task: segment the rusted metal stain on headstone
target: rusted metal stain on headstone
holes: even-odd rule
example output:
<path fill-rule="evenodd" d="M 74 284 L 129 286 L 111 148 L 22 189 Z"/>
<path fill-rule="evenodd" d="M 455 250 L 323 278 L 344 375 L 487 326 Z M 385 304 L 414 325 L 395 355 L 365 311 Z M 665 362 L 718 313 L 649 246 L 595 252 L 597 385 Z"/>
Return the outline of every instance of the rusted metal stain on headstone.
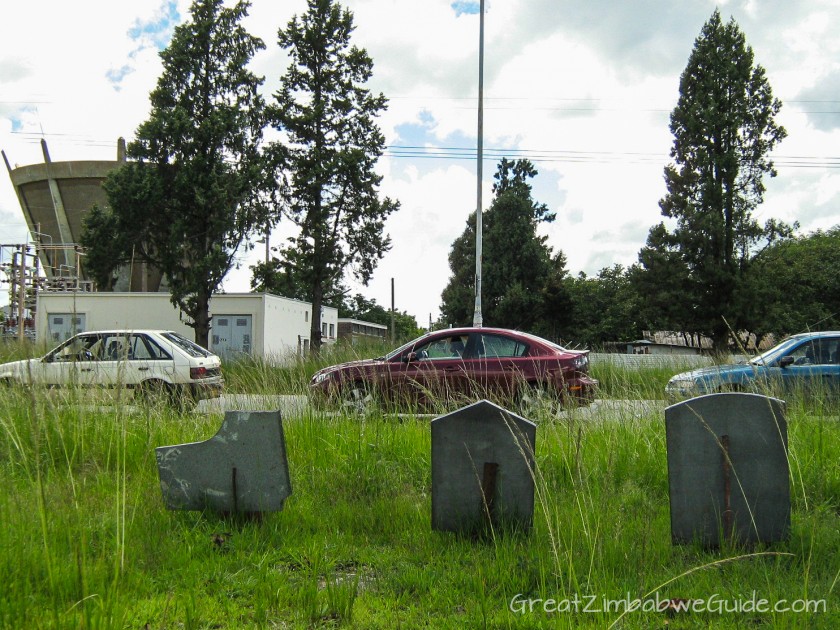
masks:
<path fill-rule="evenodd" d="M 209 509 L 220 512 L 257 513 L 281 510 L 285 500 L 291 493 L 291 489 L 281 417 L 279 411 L 227 411 L 218 433 L 207 441 L 156 448 L 156 454 L 161 488 L 166 506 L 174 510 L 200 510 Z"/>
<path fill-rule="evenodd" d="M 726 539 L 737 543 L 772 542 L 787 539 L 790 527 L 790 495 L 787 453 L 787 426 L 783 401 L 755 394 L 737 393 L 721 393 L 691 399 L 667 408 L 665 412 L 672 539 L 675 544 L 696 541 L 708 547 L 717 547 Z"/>
<path fill-rule="evenodd" d="M 534 505 L 534 453 L 537 425 L 488 401 L 483 400 L 432 421 L 432 526 L 434 530 L 468 532 L 490 525 L 510 524 L 528 530 L 532 525 Z"/>

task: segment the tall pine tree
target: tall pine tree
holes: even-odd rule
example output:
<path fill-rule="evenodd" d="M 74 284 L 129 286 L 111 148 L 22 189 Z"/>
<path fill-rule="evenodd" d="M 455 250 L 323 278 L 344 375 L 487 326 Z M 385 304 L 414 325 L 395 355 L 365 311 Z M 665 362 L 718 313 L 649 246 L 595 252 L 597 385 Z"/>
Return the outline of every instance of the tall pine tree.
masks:
<path fill-rule="evenodd" d="M 397 201 L 379 197 L 378 188 L 382 178 L 375 171 L 375 166 L 384 149 L 384 138 L 374 120 L 386 106 L 385 96 L 372 94 L 365 86 L 372 74 L 373 62 L 364 50 L 351 45 L 350 37 L 354 29 L 352 14 L 332 0 L 309 0 L 307 13 L 293 19 L 278 34 L 279 46 L 288 50 L 292 63 L 282 78 L 274 109 L 274 124 L 285 136 L 283 143 L 273 146 L 277 166 L 287 169 L 288 185 L 282 211 L 300 230 L 281 251 L 280 272 L 294 274 L 291 285 L 305 288 L 313 309 L 310 336 L 311 347 L 315 353 L 321 346 L 321 306 L 335 299 L 328 291 L 340 286 L 345 273 L 351 270 L 362 283 L 368 283 L 378 262 L 390 247 L 390 240 L 384 233 L 385 219 L 400 206 Z"/>
<path fill-rule="evenodd" d="M 683 295 L 698 331 L 711 336 L 718 350 L 725 350 L 728 334 L 727 324 L 739 327 L 737 296 L 756 244 L 775 236 L 778 225 L 772 222 L 763 228 L 753 217 L 753 211 L 764 199 L 763 177 L 777 175 L 768 154 L 786 135 L 785 129 L 775 123 L 782 102 L 774 98 L 763 67 L 755 65 L 753 52 L 735 21 L 724 24 L 716 9 L 698 37 L 680 81 L 680 97 L 671 115 L 670 128 L 675 138 L 671 153 L 674 163 L 665 168 L 665 178 L 668 192 L 660 202 L 662 215 L 676 221 L 676 226 L 670 233 L 661 225 L 655 227 L 657 240 L 678 252 L 676 275 L 688 269 L 688 282 Z"/>
<path fill-rule="evenodd" d="M 536 234 L 539 224 L 553 221 L 555 217 L 546 206 L 532 200 L 530 180 L 538 173 L 530 161 L 502 159 L 498 167 L 493 188 L 495 198 L 483 216 L 483 285 L 482 308 L 484 322 L 488 325 L 526 330 L 556 337 L 570 311 L 564 281 L 566 277 L 565 258 L 561 252 L 555 255 L 546 243 L 546 237 Z M 444 325 L 468 325 L 472 319 L 475 285 L 475 213 L 471 213 L 463 234 L 453 243 L 449 257 L 452 275 L 442 294 L 441 318 Z"/>
<path fill-rule="evenodd" d="M 98 267 L 90 271 L 106 281 L 116 266 L 132 259 L 147 261 L 159 269 L 168 280 L 172 300 L 188 317 L 198 343 L 207 347 L 210 327 L 209 300 L 233 264 L 237 248 L 263 218 L 260 192 L 266 185 L 260 143 L 266 122 L 264 101 L 257 91 L 263 81 L 246 68 L 253 55 L 265 46 L 261 40 L 248 34 L 241 25 L 250 5 L 246 0 L 226 9 L 222 0 L 195 0 L 190 10 L 190 20 L 175 29 L 170 45 L 161 52 L 163 72 L 150 96 L 151 112 L 148 120 L 141 124 L 127 150 L 132 160 L 109 176 L 104 185 L 111 208 L 95 209 L 89 213 L 82 242 L 90 249 L 107 248 L 108 255 L 90 257 Z"/>

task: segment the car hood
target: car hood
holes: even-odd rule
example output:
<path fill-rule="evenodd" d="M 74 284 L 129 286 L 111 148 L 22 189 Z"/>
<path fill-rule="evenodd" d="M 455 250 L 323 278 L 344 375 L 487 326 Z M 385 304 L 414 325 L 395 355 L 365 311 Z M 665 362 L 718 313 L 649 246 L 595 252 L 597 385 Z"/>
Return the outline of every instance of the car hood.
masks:
<path fill-rule="evenodd" d="M 730 375 L 744 373 L 752 374 L 756 366 L 748 364 L 728 364 L 730 365 L 711 366 L 698 368 L 690 371 L 681 373 L 673 377 L 673 380 L 702 380 L 711 377 L 718 377 L 722 375 Z"/>
<path fill-rule="evenodd" d="M 371 366 L 383 364 L 383 359 L 361 359 L 342 363 L 323 368 L 315 373 L 316 376 L 352 369 L 362 369 Z"/>
<path fill-rule="evenodd" d="M 26 359 L 7 363 L 0 365 L 0 376 L 7 375 L 16 375 L 25 374 L 28 372 L 41 362 L 41 359 Z"/>

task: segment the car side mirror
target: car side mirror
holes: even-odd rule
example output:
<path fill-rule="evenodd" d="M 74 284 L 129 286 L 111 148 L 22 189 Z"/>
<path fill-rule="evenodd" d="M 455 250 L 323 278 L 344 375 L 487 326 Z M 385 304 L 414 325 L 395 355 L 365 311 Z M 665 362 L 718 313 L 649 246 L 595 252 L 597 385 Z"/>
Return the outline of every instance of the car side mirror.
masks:
<path fill-rule="evenodd" d="M 418 355 L 414 352 L 410 352 L 403 357 L 402 361 L 405 363 L 409 363 L 414 362 L 418 360 Z"/>
<path fill-rule="evenodd" d="M 785 368 L 795 363 L 795 358 L 789 355 L 782 357 L 779 361 L 779 368 Z"/>

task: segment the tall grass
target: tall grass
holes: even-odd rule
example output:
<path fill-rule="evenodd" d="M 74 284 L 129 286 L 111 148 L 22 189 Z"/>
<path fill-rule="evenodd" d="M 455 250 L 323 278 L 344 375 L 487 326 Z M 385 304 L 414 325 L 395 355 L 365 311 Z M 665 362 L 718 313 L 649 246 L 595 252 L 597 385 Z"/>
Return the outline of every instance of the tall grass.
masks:
<path fill-rule="evenodd" d="M 664 398 L 665 387 L 669 379 L 675 374 L 697 368 L 704 361 L 700 357 L 672 355 L 635 357 L 634 355 L 596 354 L 591 356 L 590 374 L 599 381 L 599 396 L 612 399 L 660 400 Z"/>
<path fill-rule="evenodd" d="M 367 341 L 362 343 L 354 344 L 343 343 L 323 346 L 319 355 L 310 354 L 305 356 L 291 354 L 282 356 L 253 357 L 245 356 L 224 363 L 226 390 L 232 393 L 281 394 L 299 394 L 306 390 L 306 385 L 314 373 L 323 367 L 344 362 L 383 356 L 393 349 L 383 342 Z"/>
<path fill-rule="evenodd" d="M 0 396 L 0 472 L 6 488 L 0 494 L 0 628 L 271 628 L 275 627 L 434 628 L 604 628 L 617 621 L 620 628 L 756 627 L 831 628 L 840 623 L 840 564 L 835 556 L 840 543 L 840 424 L 827 405 L 791 406 L 789 411 L 793 517 L 790 540 L 770 546 L 713 550 L 671 545 L 664 426 L 660 408 L 601 405 L 570 409 L 559 418 L 538 417 L 535 524 L 531 533 L 502 530 L 486 541 L 432 531 L 429 418 L 376 411 L 356 417 L 307 409 L 283 418 L 293 491 L 283 510 L 257 521 L 228 520 L 212 513 L 167 512 L 161 498 L 154 455 L 155 446 L 207 439 L 217 432 L 220 416 L 99 404 L 83 390 L 48 391 L 11 389 Z M 829 611 L 815 615 L 748 612 L 726 614 L 604 611 L 583 612 L 584 605 L 656 594 L 667 599 L 748 598 L 754 592 L 767 600 L 826 599 Z M 225 376 L 243 393 L 303 393 L 314 363 L 277 369 L 268 364 L 231 366 Z M 649 399 L 654 387 L 634 373 L 613 371 L 601 379 L 624 399 Z M 544 600 L 569 601 L 578 596 L 578 609 L 545 612 Z M 518 601 L 532 601 L 529 609 L 519 610 Z"/>

